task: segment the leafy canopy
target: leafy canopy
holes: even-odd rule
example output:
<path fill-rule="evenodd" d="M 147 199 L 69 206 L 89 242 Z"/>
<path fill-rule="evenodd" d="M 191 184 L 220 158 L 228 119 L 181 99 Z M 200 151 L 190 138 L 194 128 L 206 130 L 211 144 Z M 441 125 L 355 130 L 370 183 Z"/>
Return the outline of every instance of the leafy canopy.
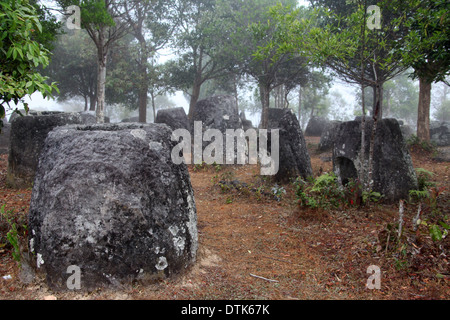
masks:
<path fill-rule="evenodd" d="M 5 118 L 5 104 L 9 106 L 9 102 L 19 103 L 24 96 L 39 92 L 45 97 L 52 96 L 52 91 L 57 90 L 56 83 L 48 84 L 46 82 L 47 78 L 43 77 L 37 70 L 38 67 L 46 67 L 49 63 L 49 51 L 40 44 L 33 40 L 33 34 L 38 32 L 42 34 L 42 26 L 36 14 L 35 8 L 26 1 L 2 0 L 0 2 L 0 111 L 0 117 Z"/>

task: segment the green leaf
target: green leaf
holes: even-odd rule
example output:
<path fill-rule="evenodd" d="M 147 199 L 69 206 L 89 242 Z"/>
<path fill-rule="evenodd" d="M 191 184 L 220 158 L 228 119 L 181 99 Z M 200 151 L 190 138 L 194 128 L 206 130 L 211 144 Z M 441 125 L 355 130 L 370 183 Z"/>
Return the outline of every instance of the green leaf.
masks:
<path fill-rule="evenodd" d="M 442 239 L 442 233 L 438 225 L 432 225 L 429 230 L 430 232 L 431 237 L 433 241 L 441 241 Z"/>
<path fill-rule="evenodd" d="M 447 224 L 441 221 L 441 222 L 438 223 L 444 228 L 448 230 L 450 230 L 450 226 Z"/>

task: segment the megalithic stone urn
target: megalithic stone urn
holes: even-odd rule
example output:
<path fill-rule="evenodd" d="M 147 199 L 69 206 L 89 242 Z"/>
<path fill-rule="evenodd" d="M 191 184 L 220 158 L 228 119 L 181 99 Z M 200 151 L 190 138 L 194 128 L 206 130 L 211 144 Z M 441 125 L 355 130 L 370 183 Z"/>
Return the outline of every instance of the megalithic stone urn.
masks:
<path fill-rule="evenodd" d="M 89 290 L 99 287 L 120 286 L 140 279 L 145 280 L 171 276 L 182 272 L 195 262 L 198 244 L 196 208 L 193 191 L 186 165 L 174 165 L 171 160 L 171 151 L 174 145 L 169 127 L 163 124 L 140 124 L 134 123 L 60 127 L 49 133 L 42 152 L 33 190 L 29 216 L 29 247 L 35 258 L 37 268 L 46 275 L 49 286 L 56 290 L 67 290 L 68 270 L 79 270 L 81 277 L 81 290 Z"/>

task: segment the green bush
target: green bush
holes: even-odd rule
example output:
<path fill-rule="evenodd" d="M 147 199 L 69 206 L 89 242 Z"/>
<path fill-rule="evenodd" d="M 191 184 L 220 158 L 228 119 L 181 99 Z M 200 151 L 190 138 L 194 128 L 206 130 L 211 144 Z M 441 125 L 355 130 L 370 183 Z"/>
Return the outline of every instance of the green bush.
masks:
<path fill-rule="evenodd" d="M 327 173 L 315 179 L 311 178 L 305 181 L 300 178 L 294 181 L 294 186 L 296 190 L 296 194 L 299 201 L 299 206 L 306 206 L 311 208 L 334 209 L 350 207 L 356 207 L 371 202 L 377 202 L 383 197 L 380 193 L 371 191 L 369 192 L 363 190 L 361 183 L 357 180 L 351 180 L 344 186 L 340 185 L 336 176 L 334 173 Z"/>

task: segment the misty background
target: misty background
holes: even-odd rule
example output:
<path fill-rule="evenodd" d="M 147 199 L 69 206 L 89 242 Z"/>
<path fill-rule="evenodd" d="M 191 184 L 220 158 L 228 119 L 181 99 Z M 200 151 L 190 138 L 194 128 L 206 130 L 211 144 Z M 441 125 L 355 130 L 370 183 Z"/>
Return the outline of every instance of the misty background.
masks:
<path fill-rule="evenodd" d="M 361 114 L 361 95 L 359 86 L 346 83 L 333 76 L 329 87 L 319 90 L 309 91 L 306 87 L 301 95 L 294 89 L 287 97 L 288 106 L 297 114 L 299 109 L 299 96 L 303 96 L 304 101 L 302 107 L 305 111 L 299 120 L 304 130 L 311 116 L 319 116 L 334 120 L 349 121 Z M 412 127 L 416 127 L 419 90 L 419 82 L 408 78 L 409 71 L 385 83 L 385 100 L 386 110 L 385 117 L 392 117 L 403 120 Z M 44 99 L 40 93 L 36 93 L 29 97 L 24 98 L 24 102 L 28 103 L 30 110 L 41 111 L 52 111 L 79 112 L 85 110 L 85 100 L 80 96 L 74 96 L 50 100 Z M 259 126 L 261 119 L 261 110 L 257 83 L 249 77 L 246 77 L 237 89 L 240 111 L 245 112 L 247 119 L 251 120 L 254 126 Z M 450 121 L 450 103 L 449 88 L 443 83 L 434 84 L 432 91 L 431 114 L 432 120 L 445 121 Z M 188 115 L 189 111 L 189 95 L 181 90 L 161 94 L 154 97 L 156 110 L 178 107 L 183 107 Z M 128 106 L 124 103 L 107 104 L 105 115 L 114 123 L 127 119 L 138 117 L 139 111 L 137 106 Z M 171 48 L 163 48 L 154 56 L 152 62 L 158 65 L 163 64 L 178 56 Z M 70 41 L 71 37 L 78 36 L 86 30 L 74 30 L 58 37 L 62 41 Z M 147 111 L 147 122 L 154 122 L 153 110 L 149 100 Z M 271 107 L 276 107 L 276 89 L 271 96 Z M 40 1 L 51 7 L 58 7 L 53 1 Z M 308 1 L 299 0 L 299 5 L 308 6 Z M 57 12 L 55 13 L 61 21 L 66 22 L 64 18 Z M 23 104 L 21 103 L 12 108 L 24 109 Z M 7 116 L 12 113 L 11 109 L 7 111 Z M 208 81 L 204 90 L 208 91 Z M 205 92 L 201 98 L 209 96 Z M 366 98 L 371 99 L 369 91 Z M 314 104 L 308 107 L 307 103 Z"/>

